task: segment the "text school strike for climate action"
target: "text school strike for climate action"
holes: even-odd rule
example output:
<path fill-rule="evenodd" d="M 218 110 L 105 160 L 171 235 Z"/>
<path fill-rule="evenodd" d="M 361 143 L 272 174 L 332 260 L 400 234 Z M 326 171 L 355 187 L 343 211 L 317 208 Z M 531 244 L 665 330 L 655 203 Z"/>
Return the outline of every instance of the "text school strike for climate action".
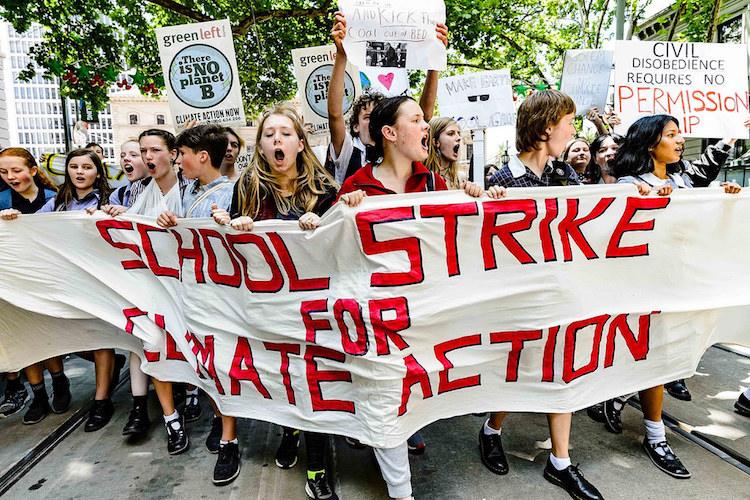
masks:
<path fill-rule="evenodd" d="M 251 294 L 277 293 L 288 283 L 288 293 L 321 292 L 320 298 L 299 301 L 300 325 L 304 325 L 305 343 L 253 343 L 253 349 L 280 352 L 280 375 L 290 403 L 295 405 L 288 367 L 291 355 L 304 363 L 312 410 L 357 412 L 353 401 L 325 399 L 320 391 L 320 382 L 352 383 L 348 370 L 320 370 L 316 361 L 322 358 L 343 363 L 347 356 L 390 356 L 392 346 L 401 351 L 409 347 L 408 336 L 401 336 L 412 324 L 408 299 L 397 292 L 387 298 L 360 301 L 347 297 L 329 298 L 332 276 L 301 277 L 302 262 L 297 262 L 281 235 L 275 232 L 227 233 L 205 228 L 161 228 L 124 220 L 106 219 L 95 222 L 100 236 L 111 246 L 133 255 L 120 262 L 124 270 L 139 272 L 147 270 L 159 277 L 245 289 Z M 574 244 L 586 260 L 641 257 L 649 255 L 648 232 L 654 231 L 655 221 L 649 216 L 668 206 L 670 198 L 629 197 L 621 208 L 613 208 L 614 197 L 604 197 L 587 213 L 579 213 L 580 199 L 512 199 L 363 210 L 355 214 L 356 231 L 363 253 L 370 256 L 393 253 L 408 256 L 409 270 L 369 274 L 369 287 L 403 287 L 424 281 L 422 243 L 418 235 L 377 240 L 374 228 L 398 222 L 419 219 L 442 219 L 446 270 L 449 276 L 459 276 L 461 252 L 457 238 L 459 222 L 472 218 L 481 222 L 480 244 L 485 273 L 499 268 L 495 246 L 504 247 L 519 265 L 537 264 L 531 253 L 543 256 L 545 262 L 571 262 Z M 435 344 L 433 358 L 443 367 L 434 390 L 438 394 L 480 385 L 479 375 L 455 379 L 449 373 L 453 366 L 447 354 L 458 349 L 505 344 L 509 351 L 504 382 L 516 382 L 522 349 L 529 345 L 544 346 L 544 358 L 540 380 L 569 382 L 598 369 L 600 344 L 604 337 L 604 369 L 612 365 L 615 335 L 621 334 L 635 361 L 644 359 L 649 347 L 650 315 L 612 316 L 606 314 L 543 330 L 475 333 Z M 214 362 L 216 345 L 232 337 L 205 335 L 202 340 L 190 331 L 183 336 L 190 345 L 200 376 L 212 379 L 219 394 L 226 394 L 225 386 L 229 386 L 231 395 L 240 395 L 243 381 L 249 381 L 264 398 L 271 398 L 253 364 L 251 344 L 245 337 L 230 340 L 235 345 L 218 347 L 235 350 L 231 367 L 217 371 Z M 405 373 L 399 414 L 405 413 L 413 385 L 420 385 L 425 399 L 434 393 L 425 367 L 425 361 L 410 354 L 402 358 Z M 581 228 L 606 214 L 617 221 L 602 248 L 592 248 Z M 596 329 L 590 361 L 577 369 L 575 360 L 577 331 L 591 327 Z M 177 255 L 159 255 L 155 249 L 165 248 L 163 242 L 154 245 L 155 238 L 171 238 Z M 538 248 L 525 248 L 515 236 L 528 231 L 539 232 L 527 240 L 538 243 Z M 164 348 L 169 359 L 182 358 L 169 333 Z M 560 370 L 554 367 L 559 332 L 565 353 Z M 132 334 L 132 318 L 149 313 L 137 309 L 123 311 Z M 248 269 L 251 255 L 262 255 L 263 269 Z M 156 313 L 153 321 L 163 328 L 169 322 Z M 146 360 L 154 362 L 159 353 L 146 353 Z M 620 244 L 626 232 L 631 245 Z M 180 263 L 174 267 L 163 264 L 169 260 Z M 497 223 L 500 216 L 513 221 Z"/>

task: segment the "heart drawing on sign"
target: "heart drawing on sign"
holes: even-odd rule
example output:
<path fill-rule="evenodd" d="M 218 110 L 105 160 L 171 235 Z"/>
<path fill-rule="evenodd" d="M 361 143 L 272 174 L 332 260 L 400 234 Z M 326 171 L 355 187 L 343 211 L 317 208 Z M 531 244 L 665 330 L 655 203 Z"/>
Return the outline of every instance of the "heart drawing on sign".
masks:
<path fill-rule="evenodd" d="M 395 75 L 391 72 L 391 73 L 384 74 L 378 75 L 378 79 L 381 84 L 388 90 L 390 90 Z"/>

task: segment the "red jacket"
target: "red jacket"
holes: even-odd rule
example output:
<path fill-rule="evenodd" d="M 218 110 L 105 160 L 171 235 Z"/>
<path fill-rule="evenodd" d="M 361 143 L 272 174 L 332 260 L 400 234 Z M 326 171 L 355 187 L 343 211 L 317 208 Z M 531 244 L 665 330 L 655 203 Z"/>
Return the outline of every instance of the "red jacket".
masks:
<path fill-rule="evenodd" d="M 383 186 L 383 184 L 374 177 L 372 164 L 368 164 L 358 170 L 352 176 L 345 180 L 339 191 L 337 200 L 343 195 L 360 189 L 364 191 L 368 196 L 390 194 L 396 194 L 395 192 Z M 432 190 L 437 191 L 448 190 L 447 186 L 444 180 L 440 175 L 431 173 L 421 162 L 413 162 L 413 173 L 406 182 L 405 193 L 412 193 L 428 191 L 428 177 L 433 176 L 434 181 Z"/>

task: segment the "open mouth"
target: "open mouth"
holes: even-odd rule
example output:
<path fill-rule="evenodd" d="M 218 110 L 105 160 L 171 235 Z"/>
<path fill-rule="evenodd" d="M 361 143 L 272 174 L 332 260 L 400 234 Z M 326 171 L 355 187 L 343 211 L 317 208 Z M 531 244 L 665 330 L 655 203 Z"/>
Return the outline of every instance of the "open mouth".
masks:
<path fill-rule="evenodd" d="M 154 171 L 156 169 L 156 165 L 153 163 L 149 163 L 151 162 L 145 164 L 150 171 Z"/>
<path fill-rule="evenodd" d="M 133 166 L 128 164 L 127 164 L 125 165 L 124 165 L 123 169 L 127 175 L 133 172 L 134 170 Z"/>
<path fill-rule="evenodd" d="M 458 154 L 460 148 L 460 144 L 456 144 L 455 146 L 454 144 L 453 150 L 454 154 Z"/>
<path fill-rule="evenodd" d="M 233 155 L 231 154 L 227 154 L 223 157 L 227 160 L 231 160 L 233 159 Z"/>
<path fill-rule="evenodd" d="M 283 162 L 285 158 L 285 154 L 283 150 L 277 149 L 274 152 L 274 158 L 279 162 Z"/>
<path fill-rule="evenodd" d="M 422 137 L 421 144 L 423 148 L 423 149 L 428 150 L 429 140 L 429 139 L 428 135 L 425 135 Z"/>

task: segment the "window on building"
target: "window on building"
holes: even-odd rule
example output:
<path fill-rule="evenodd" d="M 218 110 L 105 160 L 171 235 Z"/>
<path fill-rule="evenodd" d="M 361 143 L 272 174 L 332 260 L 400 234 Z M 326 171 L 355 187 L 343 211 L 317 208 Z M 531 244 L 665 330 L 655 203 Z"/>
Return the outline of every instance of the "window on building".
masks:
<path fill-rule="evenodd" d="M 742 16 L 738 16 L 723 23 L 718 26 L 718 41 L 721 43 L 742 43 L 743 28 L 742 24 Z"/>
<path fill-rule="evenodd" d="M 156 124 L 159 125 L 165 125 L 166 123 L 165 116 L 162 114 L 157 114 L 156 117 Z"/>
<path fill-rule="evenodd" d="M 129 117 L 129 121 L 130 125 L 137 125 L 138 123 L 138 115 L 136 114 L 130 114 Z"/>

